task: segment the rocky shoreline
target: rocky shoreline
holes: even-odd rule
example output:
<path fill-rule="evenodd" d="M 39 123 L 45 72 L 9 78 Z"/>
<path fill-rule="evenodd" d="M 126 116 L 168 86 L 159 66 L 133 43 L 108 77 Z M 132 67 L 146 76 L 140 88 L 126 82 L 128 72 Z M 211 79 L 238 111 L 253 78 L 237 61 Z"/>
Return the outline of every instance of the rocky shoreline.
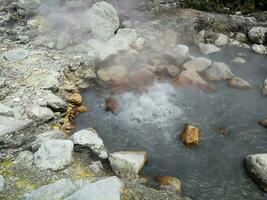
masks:
<path fill-rule="evenodd" d="M 66 12 L 55 18 L 60 21 L 51 25 L 49 19 L 39 13 L 40 0 L 32 0 L 28 2 L 20 0 L 16 2 L 5 1 L 5 4 L 0 6 L 0 42 L 0 150 L 0 197 L 4 199 L 99 199 L 175 199 L 190 199 L 181 195 L 181 183 L 179 179 L 167 176 L 158 178 L 160 187 L 153 189 L 144 185 L 146 179 L 138 176 L 139 172 L 148 160 L 149 155 L 143 151 L 131 151 L 109 152 L 95 130 L 88 125 L 88 129 L 72 133 L 73 120 L 78 113 L 90 110 L 82 105 L 82 98 L 78 91 L 98 85 L 110 88 L 116 93 L 127 90 L 145 91 L 147 85 L 167 73 L 176 86 L 193 86 L 212 93 L 215 89 L 210 81 L 227 81 L 230 87 L 241 89 L 251 89 L 250 83 L 234 75 L 226 64 L 213 61 L 204 57 L 206 55 L 220 51 L 222 46 L 227 45 L 251 49 L 260 54 L 267 54 L 266 45 L 267 24 L 254 18 L 242 16 L 231 16 L 231 27 L 216 26 L 228 24 L 229 16 L 202 12 L 193 10 L 178 10 L 172 17 L 162 13 L 153 20 L 147 19 L 137 20 L 126 19 L 122 21 L 113 6 L 105 2 L 96 3 L 85 9 L 83 23 L 74 28 L 72 23 L 78 23 L 72 18 L 66 18 Z M 181 44 L 193 41 L 198 45 L 203 57 L 194 58 L 190 55 L 189 47 Z M 241 64 L 246 61 L 241 56 L 232 61 Z M 255 165 L 252 158 L 248 157 L 248 169 Z M 267 183 L 265 178 L 260 178 L 261 185 L 264 189 Z M 62 23 L 64 30 L 59 32 L 58 24 Z M 71 3 L 63 6 L 67 10 L 71 8 Z M 261 172 L 252 175 L 258 177 L 263 177 Z M 140 67 L 134 69 L 137 62 Z M 200 76 L 203 72 L 205 79 Z M 99 21 L 103 26 L 99 27 Z"/>

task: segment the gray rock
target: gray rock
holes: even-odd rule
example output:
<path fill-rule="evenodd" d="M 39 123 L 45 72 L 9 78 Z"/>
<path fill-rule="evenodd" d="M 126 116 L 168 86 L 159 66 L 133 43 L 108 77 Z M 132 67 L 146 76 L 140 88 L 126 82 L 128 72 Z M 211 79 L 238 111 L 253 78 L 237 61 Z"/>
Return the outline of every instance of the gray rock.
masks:
<path fill-rule="evenodd" d="M 252 45 L 252 48 L 256 53 L 266 55 L 267 54 L 267 50 L 265 46 L 263 45 L 259 45 L 256 44 Z"/>
<path fill-rule="evenodd" d="M 29 56 L 29 52 L 26 50 L 10 50 L 12 51 L 5 52 L 3 55 L 4 59 L 5 59 L 9 61 L 20 61 L 25 59 Z"/>
<path fill-rule="evenodd" d="M 206 74 L 207 79 L 211 81 L 218 81 L 225 80 L 229 79 L 233 77 L 233 73 L 231 71 L 230 67 L 224 63 L 219 62 L 215 62 L 211 65 L 213 66 L 205 72 Z"/>
<path fill-rule="evenodd" d="M 4 190 L 5 182 L 5 180 L 3 176 L 1 174 L 0 177 L 0 193 Z"/>
<path fill-rule="evenodd" d="M 98 181 L 94 183 L 89 184 L 71 195 L 67 198 L 63 199 L 66 200 L 115 200 L 120 200 L 122 192 L 123 192 L 124 186 L 123 182 L 118 178 L 114 176 L 112 177 L 106 178 Z"/>
<path fill-rule="evenodd" d="M 221 51 L 221 48 L 218 47 L 212 44 L 208 44 L 200 43 L 199 45 L 200 51 L 204 54 L 211 54 Z"/>
<path fill-rule="evenodd" d="M 231 61 L 236 64 L 245 64 L 246 62 L 247 61 L 243 58 L 241 57 L 237 57 Z"/>
<path fill-rule="evenodd" d="M 208 59 L 204 57 L 200 57 L 195 59 L 194 59 L 187 62 L 183 65 L 183 68 L 186 69 L 192 69 L 198 72 L 204 71 L 205 70 L 210 67 L 212 63 L 211 60 Z"/>
<path fill-rule="evenodd" d="M 73 145 L 72 141 L 68 140 L 58 140 L 52 139 L 54 140 L 49 140 L 41 144 L 40 148 L 39 149 L 34 155 L 34 163 L 36 167 L 42 170 L 46 170 L 50 169 L 54 171 L 66 168 L 66 167 L 72 163 L 73 159 L 72 155 L 73 151 Z"/>
<path fill-rule="evenodd" d="M 215 45 L 219 46 L 223 46 L 228 44 L 229 38 L 227 35 L 222 34 L 218 34 L 217 37 L 217 39 L 215 41 Z"/>
<path fill-rule="evenodd" d="M 144 151 L 122 151 L 118 152 L 110 153 L 109 158 L 111 165 L 111 166 L 114 172 L 119 175 L 126 175 L 130 174 L 137 175 L 139 172 L 144 166 L 147 160 L 147 153 Z"/>
<path fill-rule="evenodd" d="M 56 46 L 55 45 L 56 49 L 61 50 L 67 47 L 70 43 L 71 38 L 70 37 L 68 33 L 64 32 L 60 34 L 59 35 L 57 39 Z"/>
<path fill-rule="evenodd" d="M 261 187 L 263 189 L 266 191 L 267 191 L 267 154 L 255 154 L 253 155 L 248 155 L 246 158 L 246 164 L 248 171 L 250 175 Z"/>
<path fill-rule="evenodd" d="M 9 107 L 5 105 L 0 103 L 0 116 L 10 117 L 14 117 L 14 113 L 12 109 Z"/>
<path fill-rule="evenodd" d="M 179 68 L 173 65 L 167 65 L 166 69 L 167 69 L 168 74 L 172 77 L 175 77 L 179 75 L 181 71 Z"/>
<path fill-rule="evenodd" d="M 238 32 L 235 37 L 236 40 L 240 42 L 247 42 L 247 37 L 244 33 Z"/>
<path fill-rule="evenodd" d="M 19 5 L 26 10 L 31 9 L 29 10 L 37 9 L 40 5 L 40 3 L 41 5 L 40 0 L 19 0 Z"/>
<path fill-rule="evenodd" d="M 101 161 L 97 161 L 93 162 L 88 166 L 93 173 L 98 174 L 103 173 L 103 171 L 104 169 L 102 164 Z"/>
<path fill-rule="evenodd" d="M 88 128 L 77 132 L 73 134 L 72 139 L 73 143 L 76 144 L 90 148 L 98 157 L 104 159 L 108 158 L 108 155 L 106 147 L 104 145 L 103 141 L 98 135 L 96 131 L 92 128 Z"/>
<path fill-rule="evenodd" d="M 78 190 L 78 187 L 70 180 L 66 179 L 62 179 L 52 184 L 47 185 L 43 186 L 36 190 L 30 193 L 30 194 L 27 199 L 28 200 L 61 200 L 67 197 Z"/>
<path fill-rule="evenodd" d="M 52 71 L 54 72 L 51 72 L 45 76 L 45 80 L 43 79 L 40 80 L 40 82 L 39 87 L 46 90 L 50 90 L 56 92 L 58 91 L 59 87 L 59 74 L 60 73 Z"/>
<path fill-rule="evenodd" d="M 168 60 L 168 61 L 176 66 L 180 66 L 181 65 L 189 59 L 189 48 L 185 45 L 178 44 L 174 49 L 169 49 L 163 52 L 163 54 L 166 60 Z"/>
<path fill-rule="evenodd" d="M 262 95 L 267 96 L 267 79 L 264 80 L 261 90 L 262 94 Z"/>
<path fill-rule="evenodd" d="M 246 81 L 238 77 L 233 77 L 233 78 L 229 80 L 228 85 L 233 88 L 240 89 L 251 89 L 252 87 L 252 85 Z"/>
<path fill-rule="evenodd" d="M 112 5 L 111 5 L 104 1 L 96 3 L 91 7 L 91 8 L 87 10 L 85 14 L 84 19 L 83 25 L 86 30 L 92 32 L 96 38 L 102 40 L 106 40 L 112 37 L 117 29 L 119 28 L 119 20 L 117 12 Z"/>
<path fill-rule="evenodd" d="M 41 107 L 37 105 L 34 106 L 28 109 L 28 116 L 32 119 L 37 122 L 42 123 L 46 122 L 52 119 L 54 119 L 54 114 L 51 110 L 51 109 L 45 107 Z"/>
<path fill-rule="evenodd" d="M 10 91 L 9 87 L 7 83 L 7 79 L 5 78 L 1 78 L 0 76 L 0 100 L 4 100 L 6 96 L 10 93 Z"/>
<path fill-rule="evenodd" d="M 52 93 L 48 94 L 47 95 L 45 98 L 45 99 L 47 106 L 48 107 L 55 111 L 62 111 L 62 112 L 66 111 L 67 107 L 67 104 L 64 100 Z"/>
<path fill-rule="evenodd" d="M 14 162 L 14 164 L 19 165 L 26 167 L 31 167 L 33 163 L 33 153 L 29 151 L 25 150 L 27 151 L 24 151 L 20 152 Z"/>
<path fill-rule="evenodd" d="M 54 139 L 60 139 L 64 140 L 65 138 L 65 133 L 60 130 L 50 130 L 52 131 L 48 131 L 37 135 L 35 141 L 34 140 L 31 144 L 33 150 L 35 151 L 39 150 L 38 149 L 41 145 L 43 143 L 49 140 Z"/>
<path fill-rule="evenodd" d="M 267 38 L 267 28 L 265 27 L 254 27 L 250 29 L 248 33 L 248 36 L 250 40 L 257 43 L 258 44 L 264 44 L 266 42 Z"/>

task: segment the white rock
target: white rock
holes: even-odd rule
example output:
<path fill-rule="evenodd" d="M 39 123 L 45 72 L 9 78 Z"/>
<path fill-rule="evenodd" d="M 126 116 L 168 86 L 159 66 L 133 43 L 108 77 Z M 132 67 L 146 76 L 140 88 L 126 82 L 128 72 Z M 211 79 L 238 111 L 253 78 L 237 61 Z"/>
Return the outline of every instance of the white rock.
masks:
<path fill-rule="evenodd" d="M 266 40 L 267 28 L 265 27 L 254 27 L 250 29 L 248 33 L 248 36 L 250 40 L 259 44 L 264 44 Z"/>
<path fill-rule="evenodd" d="M 247 61 L 243 58 L 241 57 L 237 57 L 231 61 L 236 64 L 245 64 L 246 62 Z"/>
<path fill-rule="evenodd" d="M 36 167 L 42 170 L 46 170 L 50 169 L 54 171 L 58 170 L 63 169 L 72 163 L 73 159 L 72 155 L 73 151 L 73 142 L 69 140 L 49 140 L 41 144 L 39 149 L 34 155 L 34 163 Z"/>
<path fill-rule="evenodd" d="M 229 38 L 227 35 L 223 34 L 219 34 L 218 33 L 217 38 L 215 41 L 215 45 L 219 46 L 223 46 L 228 44 Z"/>
<path fill-rule="evenodd" d="M 212 44 L 208 44 L 200 43 L 199 45 L 200 51 L 204 54 L 210 54 L 215 53 L 221 51 L 221 48 L 218 47 Z"/>
<path fill-rule="evenodd" d="M 70 180 L 67 179 L 63 179 L 51 184 L 43 186 L 36 190 L 30 193 L 30 194 L 27 199 L 28 200 L 61 200 L 67 197 L 78 190 L 79 188 Z"/>
<path fill-rule="evenodd" d="M 267 190 L 267 154 L 256 154 L 252 155 L 248 155 L 246 158 L 246 163 L 249 174 L 250 174 L 255 181 L 256 179 L 258 183 L 266 192 Z"/>
<path fill-rule="evenodd" d="M 180 66 L 181 65 L 189 59 L 189 48 L 185 45 L 179 44 L 173 49 L 168 49 L 162 53 L 164 53 L 165 60 L 166 59 L 170 62 L 176 66 Z"/>
<path fill-rule="evenodd" d="M 225 80 L 229 79 L 233 77 L 233 74 L 229 66 L 224 63 L 219 62 L 215 62 L 211 65 L 213 66 L 210 68 L 205 72 L 206 74 L 207 79 L 211 81 L 218 81 Z"/>
<path fill-rule="evenodd" d="M 204 57 L 200 57 L 195 59 L 194 59 L 187 62 L 183 65 L 183 68 L 186 69 L 192 69 L 198 72 L 204 71 L 205 70 L 210 67 L 212 63 L 211 60 L 208 59 Z"/>
<path fill-rule="evenodd" d="M 252 49 L 257 53 L 265 55 L 267 54 L 267 50 L 265 46 L 264 45 L 260 45 L 254 44 L 253 46 L 252 44 Z"/>
<path fill-rule="evenodd" d="M 92 128 L 88 128 L 77 132 L 73 134 L 72 139 L 73 143 L 76 144 L 84 146 L 89 148 L 99 157 L 103 159 L 109 158 L 108 157 L 108 155 L 106 147 L 104 145 L 103 141 L 98 135 L 96 131 Z"/>
<path fill-rule="evenodd" d="M 29 55 L 29 51 L 25 50 L 17 49 L 19 50 L 11 50 L 7 52 L 4 53 L 3 56 L 6 60 L 11 61 L 18 61 L 25 60 Z"/>
<path fill-rule="evenodd" d="M 5 182 L 5 180 L 3 176 L 1 174 L 0 177 L 0 193 L 4 190 Z"/>
<path fill-rule="evenodd" d="M 106 178 L 98 181 L 94 183 L 89 184 L 81 189 L 74 193 L 64 200 L 120 200 L 122 192 L 123 192 L 124 186 L 123 182 L 118 178 L 114 176 L 112 177 Z"/>
<path fill-rule="evenodd" d="M 0 103 L 0 116 L 10 117 L 14 117 L 14 113 L 12 109 L 9 107 L 5 105 Z"/>
<path fill-rule="evenodd" d="M 20 165 L 25 167 L 29 167 L 32 166 L 33 162 L 33 153 L 29 151 L 25 150 L 25 151 L 20 152 L 14 162 L 14 164 Z"/>
<path fill-rule="evenodd" d="M 228 85 L 231 87 L 238 89 L 250 89 L 252 88 L 251 84 L 244 80 L 238 77 L 233 77 L 233 78 L 229 80 Z"/>
<path fill-rule="evenodd" d="M 99 79 L 106 83 L 113 82 L 118 82 L 127 76 L 127 68 L 123 65 L 115 65 L 117 66 L 106 67 L 108 68 L 103 68 L 97 71 L 97 76 L 98 74 Z"/>
<path fill-rule="evenodd" d="M 147 160 L 147 153 L 144 151 L 122 151 L 118 152 L 110 153 L 109 158 L 111 165 L 111 166 L 114 172 L 119 175 L 130 174 L 138 174 L 139 172 L 144 166 Z"/>
<path fill-rule="evenodd" d="M 112 5 L 111 5 L 104 1 L 96 3 L 91 7 L 91 8 L 86 11 L 84 18 L 84 22 L 83 24 L 86 29 L 87 30 L 93 33 L 94 35 L 97 39 L 106 40 L 112 37 L 117 29 L 119 28 L 119 20 L 117 12 Z"/>
<path fill-rule="evenodd" d="M 41 122 L 46 122 L 54 118 L 55 117 L 53 112 L 48 108 L 44 107 L 41 107 L 37 105 L 34 106 L 28 109 L 28 113 L 27 111 L 29 117 L 37 122 L 43 123 Z"/>

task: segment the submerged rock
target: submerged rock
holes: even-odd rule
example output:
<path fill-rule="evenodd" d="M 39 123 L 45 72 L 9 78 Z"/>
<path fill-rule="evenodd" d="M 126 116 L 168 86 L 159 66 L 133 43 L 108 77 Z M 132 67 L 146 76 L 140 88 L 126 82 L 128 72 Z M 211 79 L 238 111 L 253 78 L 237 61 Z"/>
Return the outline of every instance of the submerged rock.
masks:
<path fill-rule="evenodd" d="M 213 81 L 220 81 L 229 79 L 233 77 L 234 76 L 229 66 L 224 63 L 218 62 L 214 62 L 212 65 L 212 67 L 208 69 L 205 73 L 208 80 Z"/>
<path fill-rule="evenodd" d="M 113 170 L 117 175 L 137 175 L 139 172 L 144 166 L 148 159 L 147 154 L 145 151 L 118 151 L 120 152 L 115 152 L 110 154 L 109 157 L 110 163 Z"/>
<path fill-rule="evenodd" d="M 29 51 L 25 50 L 11 50 L 3 54 L 4 59 L 8 60 L 9 61 L 20 61 L 26 59 L 29 55 Z"/>
<path fill-rule="evenodd" d="M 218 47 L 212 44 L 208 44 L 200 43 L 199 45 L 200 51 L 204 54 L 211 54 L 221 51 L 221 48 Z"/>
<path fill-rule="evenodd" d="M 54 119 L 54 117 L 55 117 L 53 112 L 49 108 L 45 107 L 41 107 L 37 105 L 34 106 L 28 109 L 28 116 L 32 119 L 39 123 L 43 123 L 48 121 L 52 119 Z"/>
<path fill-rule="evenodd" d="M 110 97 L 106 99 L 105 100 L 105 111 L 109 112 L 110 110 L 113 114 L 114 113 L 118 110 L 119 106 L 119 105 L 114 97 Z"/>
<path fill-rule="evenodd" d="M 99 158 L 106 159 L 108 158 L 108 153 L 106 148 L 104 145 L 103 141 L 98 135 L 96 131 L 92 128 L 88 128 L 88 129 L 81 130 L 73 134 L 72 139 L 73 143 L 76 144 L 86 147 L 87 147 L 99 157 Z"/>
<path fill-rule="evenodd" d="M 265 46 L 263 45 L 259 45 L 255 44 L 251 46 L 253 47 L 252 48 L 256 53 L 265 55 L 266 53 L 267 55 L 267 50 Z"/>
<path fill-rule="evenodd" d="M 210 67 L 212 63 L 211 60 L 208 59 L 204 57 L 201 57 L 194 59 L 187 62 L 183 65 L 183 68 L 186 69 L 192 69 L 198 72 L 204 71 L 205 70 L 209 67 Z"/>
<path fill-rule="evenodd" d="M 169 189 L 175 192 L 180 193 L 181 193 L 181 181 L 177 178 L 169 176 L 157 176 L 156 178 L 159 183 L 160 183 L 160 187 L 163 189 Z"/>
<path fill-rule="evenodd" d="M 248 33 L 248 36 L 250 40 L 259 44 L 264 44 L 266 42 L 267 38 L 267 28 L 265 27 L 254 27 L 250 29 Z"/>
<path fill-rule="evenodd" d="M 156 79 L 156 75 L 148 69 L 144 68 L 143 68 L 133 71 L 129 74 L 129 78 L 130 82 L 133 86 L 140 87 L 144 87 L 150 84 Z"/>
<path fill-rule="evenodd" d="M 267 119 L 264 119 L 260 121 L 259 124 L 266 128 L 267 128 Z"/>
<path fill-rule="evenodd" d="M 78 190 L 78 187 L 70 180 L 66 179 L 62 179 L 60 180 L 55 182 L 55 183 L 43 186 L 36 190 L 30 193 L 27 199 L 28 200 L 61 200 L 67 197 Z"/>
<path fill-rule="evenodd" d="M 106 40 L 112 37 L 115 33 L 115 32 L 119 27 L 119 18 L 117 12 L 113 6 L 104 1 L 103 1 L 96 3 L 89 9 L 85 13 L 83 25 L 86 30 L 93 33 L 95 37 L 101 40 Z"/>
<path fill-rule="evenodd" d="M 12 109 L 9 107 L 5 105 L 0 103 L 0 116 L 10 117 L 14 117 L 14 113 Z"/>
<path fill-rule="evenodd" d="M 236 64 L 245 64 L 246 62 L 247 61 L 243 58 L 241 57 L 237 57 L 231 61 Z"/>
<path fill-rule="evenodd" d="M 106 178 L 87 185 L 63 200 L 119 200 L 121 199 L 121 195 L 124 189 L 124 185 L 122 181 L 118 178 L 114 176 L 112 177 Z"/>
<path fill-rule="evenodd" d="M 261 188 L 267 192 L 267 154 L 256 154 L 252 155 L 248 155 L 246 158 L 246 163 L 247 169 L 250 175 L 261 187 Z"/>
<path fill-rule="evenodd" d="M 73 142 L 69 140 L 60 140 L 52 139 L 54 140 L 49 140 L 42 143 L 39 149 L 34 155 L 34 163 L 36 167 L 42 170 L 46 170 L 50 169 L 54 171 L 58 170 L 63 169 L 72 163 L 73 159 L 72 155 L 73 151 Z"/>
<path fill-rule="evenodd" d="M 186 146 L 191 147 L 198 145 L 200 142 L 200 132 L 199 128 L 198 128 L 195 126 L 191 124 L 186 124 L 183 131 L 179 136 L 180 139 Z"/>
<path fill-rule="evenodd" d="M 231 87 L 238 89 L 251 89 L 252 87 L 252 85 L 246 81 L 238 77 L 233 77 L 233 78 L 229 80 L 228 85 Z"/>

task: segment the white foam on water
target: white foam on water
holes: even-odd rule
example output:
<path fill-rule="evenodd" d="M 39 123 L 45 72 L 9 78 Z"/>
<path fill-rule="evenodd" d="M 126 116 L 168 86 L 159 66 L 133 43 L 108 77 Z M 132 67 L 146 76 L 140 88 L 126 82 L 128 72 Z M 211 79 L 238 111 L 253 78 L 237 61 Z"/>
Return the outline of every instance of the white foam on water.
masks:
<path fill-rule="evenodd" d="M 177 101 L 181 100 L 181 94 L 171 85 L 167 83 L 154 83 L 153 87 L 150 87 L 147 93 L 140 94 L 133 92 L 127 92 L 119 95 L 118 102 L 119 100 L 120 110 L 118 116 L 120 120 L 127 124 L 136 126 L 137 125 L 149 124 L 154 126 L 163 127 L 167 124 L 168 121 L 176 119 L 180 117 L 184 113 L 177 105 Z"/>

